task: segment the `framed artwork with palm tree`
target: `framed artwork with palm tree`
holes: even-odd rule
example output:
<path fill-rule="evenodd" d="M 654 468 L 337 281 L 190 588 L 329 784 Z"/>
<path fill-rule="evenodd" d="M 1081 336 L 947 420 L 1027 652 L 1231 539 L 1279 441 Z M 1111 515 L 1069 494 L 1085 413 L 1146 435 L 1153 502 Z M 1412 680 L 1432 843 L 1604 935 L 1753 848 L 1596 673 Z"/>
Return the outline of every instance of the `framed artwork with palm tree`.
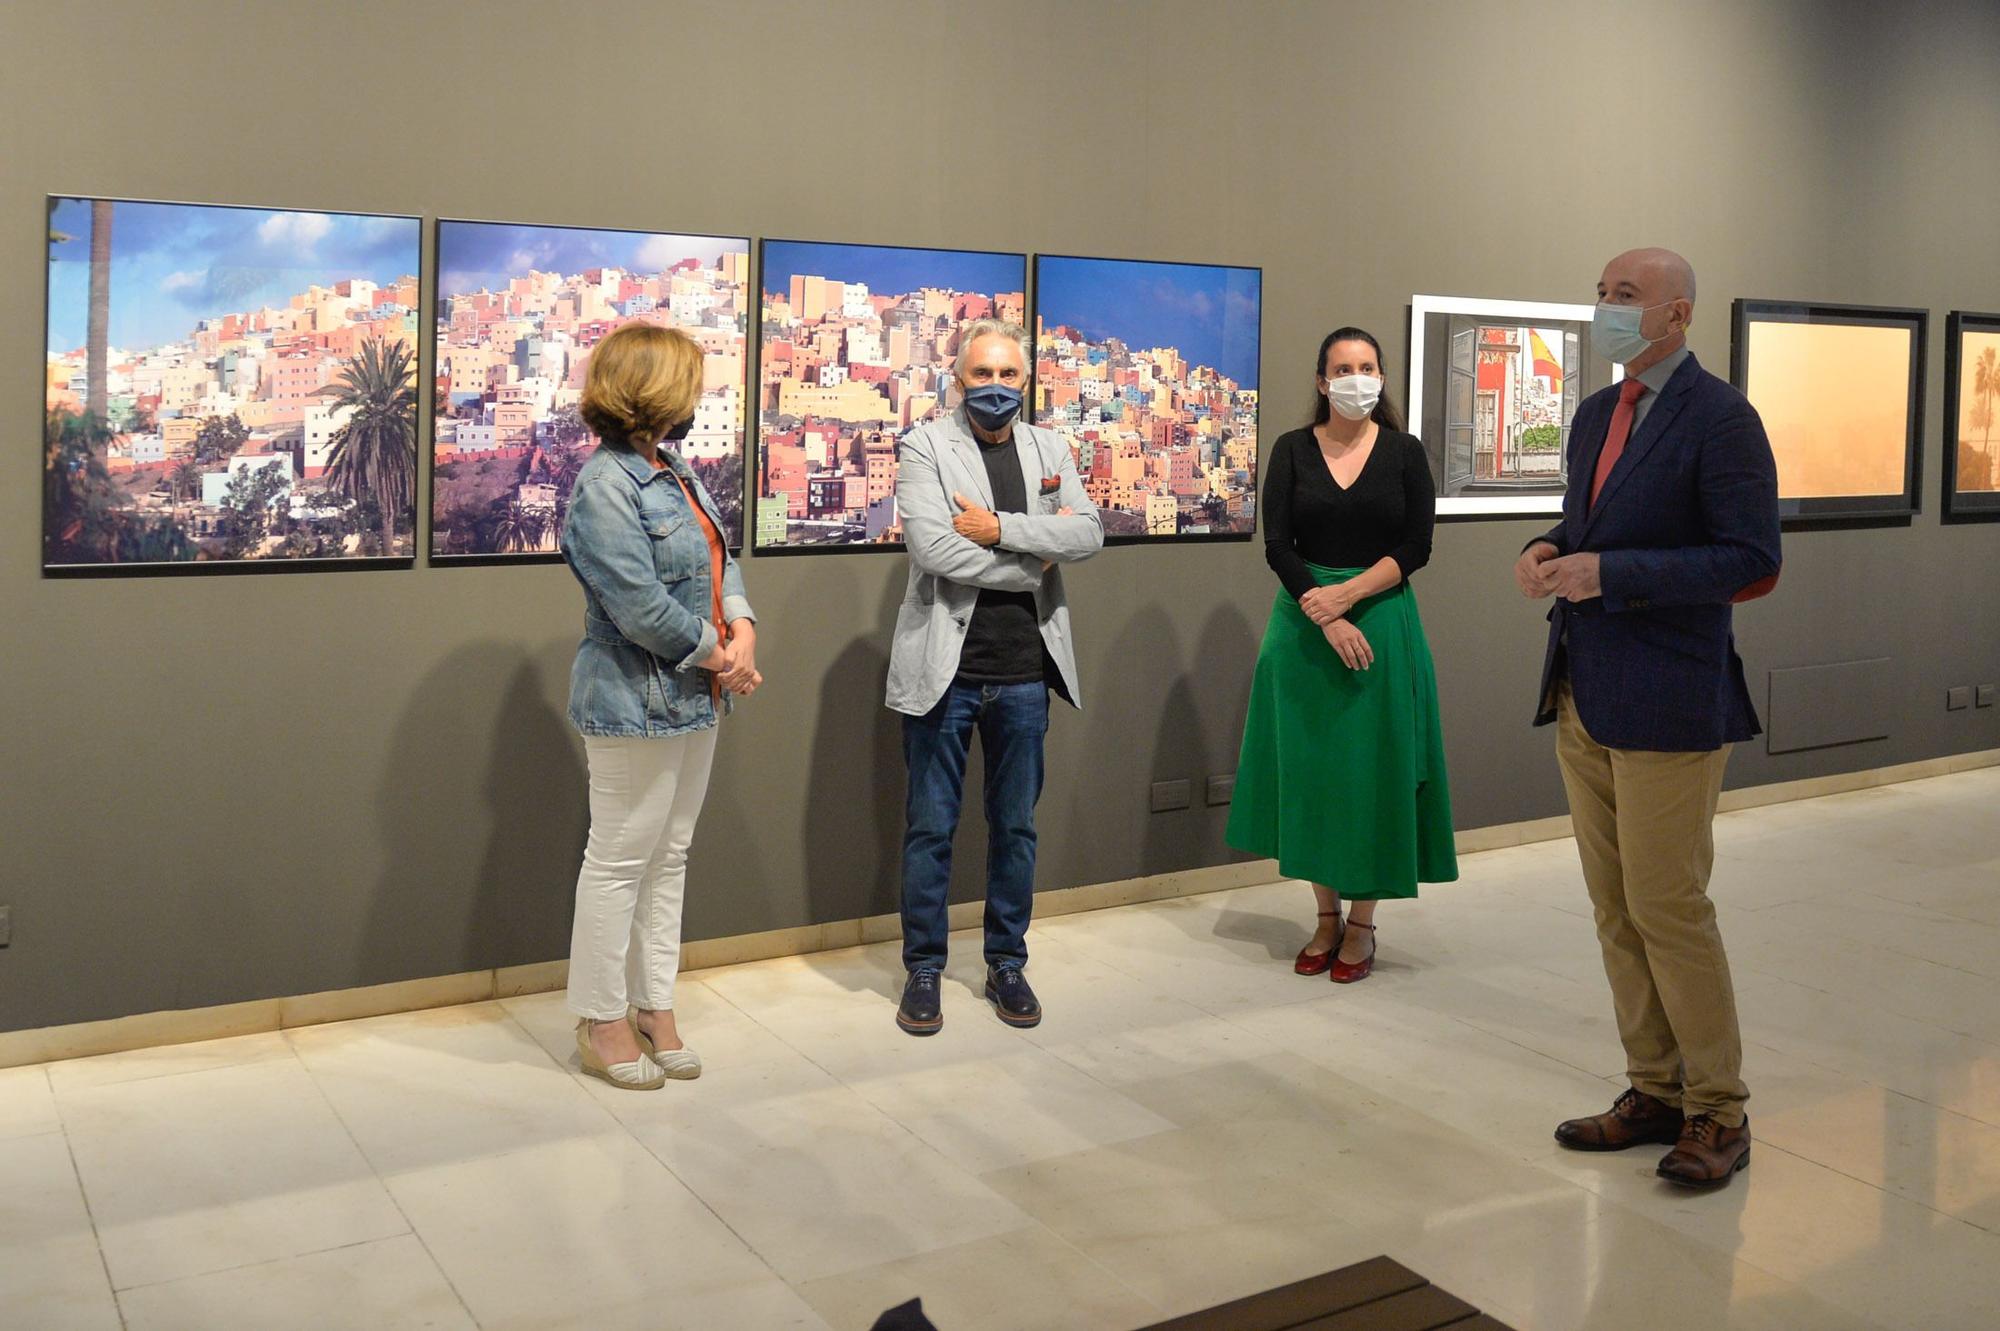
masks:
<path fill-rule="evenodd" d="M 2000 520 L 2000 351 L 2000 314 L 1952 311 L 1947 322 L 1945 424 L 1942 515 L 1947 522 Z"/>
<path fill-rule="evenodd" d="M 645 320 L 681 328 L 704 348 L 704 386 L 693 429 L 677 447 L 715 500 L 729 547 L 740 550 L 743 531 L 746 367 L 749 312 L 749 238 L 720 237 L 446 219 L 438 222 L 431 555 L 434 563 L 555 561 L 574 478 L 598 443 L 577 410 L 592 347 L 622 323 Z"/>
<path fill-rule="evenodd" d="M 61 196 L 47 199 L 43 559 L 49 574 L 409 565 L 414 557 L 417 415 L 416 341 L 422 223 L 415 217 Z"/>
<path fill-rule="evenodd" d="M 1733 304 L 1731 379 L 1760 414 L 1777 463 L 1780 513 L 1786 525 L 1905 520 L 1918 511 L 1928 313 L 1923 309 L 1740 299 Z"/>

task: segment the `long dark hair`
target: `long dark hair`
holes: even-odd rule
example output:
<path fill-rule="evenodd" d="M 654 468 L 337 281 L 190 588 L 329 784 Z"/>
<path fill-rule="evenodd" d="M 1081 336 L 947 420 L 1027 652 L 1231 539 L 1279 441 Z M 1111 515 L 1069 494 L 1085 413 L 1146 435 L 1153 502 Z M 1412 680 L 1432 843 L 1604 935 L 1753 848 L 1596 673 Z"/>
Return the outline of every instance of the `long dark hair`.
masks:
<path fill-rule="evenodd" d="M 1403 416 L 1391 398 L 1386 380 L 1387 366 L 1377 339 L 1365 330 L 1352 326 L 1343 326 L 1328 334 L 1319 347 L 1315 368 L 1315 375 L 1324 376 L 1326 359 L 1331 347 L 1340 341 L 1355 340 L 1365 342 L 1373 350 L 1378 368 L 1382 369 L 1385 379 L 1383 391 L 1370 417 L 1383 429 L 1402 433 L 1406 428 Z M 1313 426 L 1325 423 L 1330 419 L 1331 411 L 1328 399 L 1322 392 L 1316 396 Z"/>

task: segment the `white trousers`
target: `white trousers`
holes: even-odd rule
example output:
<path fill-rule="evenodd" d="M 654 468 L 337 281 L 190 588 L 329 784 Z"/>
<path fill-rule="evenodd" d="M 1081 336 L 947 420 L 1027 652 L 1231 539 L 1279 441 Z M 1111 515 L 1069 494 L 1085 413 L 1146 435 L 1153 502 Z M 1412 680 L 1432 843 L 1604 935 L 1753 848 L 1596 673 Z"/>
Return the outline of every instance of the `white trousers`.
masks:
<path fill-rule="evenodd" d="M 601 1021 L 625 1019 L 629 1005 L 651 1010 L 672 1009 L 679 961 L 687 855 L 710 776 L 718 727 L 670 737 L 585 737 L 589 774 L 590 830 L 577 885 L 567 997 L 571 1013 Z"/>

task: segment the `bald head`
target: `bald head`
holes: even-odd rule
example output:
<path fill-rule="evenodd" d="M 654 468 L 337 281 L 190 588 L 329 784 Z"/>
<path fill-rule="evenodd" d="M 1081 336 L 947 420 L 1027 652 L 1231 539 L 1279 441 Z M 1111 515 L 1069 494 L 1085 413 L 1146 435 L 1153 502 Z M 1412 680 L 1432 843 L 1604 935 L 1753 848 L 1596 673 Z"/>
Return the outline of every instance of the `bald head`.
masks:
<path fill-rule="evenodd" d="M 1642 310 L 1641 333 L 1651 344 L 1645 353 L 1626 363 L 1627 374 L 1635 374 L 1666 358 L 1685 345 L 1687 329 L 1691 323 L 1696 291 L 1695 273 L 1687 260 L 1676 252 L 1664 248 L 1652 247 L 1629 250 L 1619 255 L 1606 265 L 1597 288 L 1600 303 L 1638 307 Z"/>
<path fill-rule="evenodd" d="M 1668 301 L 1686 300 L 1691 306 L 1696 296 L 1696 277 L 1691 265 L 1682 255 L 1664 248 L 1647 247 L 1627 251 L 1617 256 L 1606 266 L 1599 288 L 1600 297 L 1609 300 L 1620 285 L 1629 286 L 1641 300 L 1617 302 L 1650 305 Z"/>

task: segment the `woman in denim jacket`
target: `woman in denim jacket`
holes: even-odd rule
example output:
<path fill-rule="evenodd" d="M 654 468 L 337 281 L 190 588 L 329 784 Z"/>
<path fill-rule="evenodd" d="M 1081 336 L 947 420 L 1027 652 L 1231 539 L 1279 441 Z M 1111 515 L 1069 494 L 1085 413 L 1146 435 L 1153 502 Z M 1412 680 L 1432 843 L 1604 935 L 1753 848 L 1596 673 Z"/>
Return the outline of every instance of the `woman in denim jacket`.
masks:
<path fill-rule="evenodd" d="M 719 718 L 762 683 L 754 661 L 754 619 L 735 560 L 728 554 L 715 505 L 685 461 L 670 446 L 691 428 L 702 381 L 702 354 L 691 338 L 675 329 L 633 322 L 596 344 L 579 410 L 601 444 L 577 475 L 563 532 L 563 556 L 585 591 L 585 633 L 573 665 L 569 711 L 588 751 L 591 825 L 577 889 L 568 989 L 583 1069 L 617 1086 L 644 1090 L 700 1075 L 701 1061 L 680 1039 L 673 1014 L 687 854 L 709 777 Z"/>

